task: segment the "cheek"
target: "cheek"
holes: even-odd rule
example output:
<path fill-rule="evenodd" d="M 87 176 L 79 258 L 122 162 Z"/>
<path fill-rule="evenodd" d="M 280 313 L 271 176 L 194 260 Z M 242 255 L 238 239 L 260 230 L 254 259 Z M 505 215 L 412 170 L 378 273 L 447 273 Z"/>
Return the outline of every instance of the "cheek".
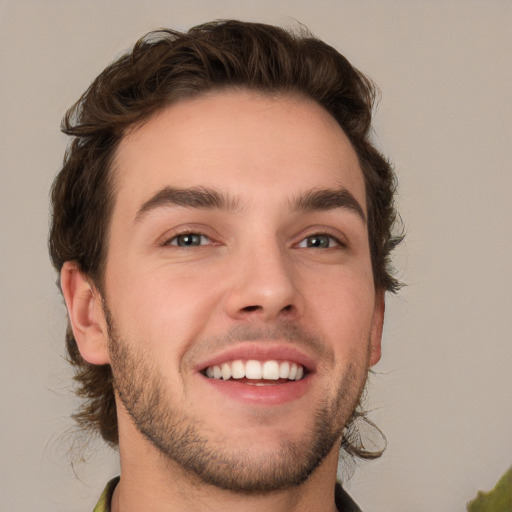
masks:
<path fill-rule="evenodd" d="M 333 349 L 337 358 L 346 359 L 349 355 L 360 356 L 367 353 L 373 315 L 375 296 L 372 282 L 367 279 L 361 279 L 354 276 L 338 275 L 325 280 L 323 286 L 315 288 L 315 292 L 309 294 L 309 310 L 314 317 L 310 320 L 323 331 L 322 333 Z"/>
<path fill-rule="evenodd" d="M 172 353 L 176 356 L 185 351 L 187 347 L 204 328 L 212 311 L 219 301 L 209 279 L 188 275 L 184 272 L 177 272 L 170 266 L 159 266 L 159 267 L 124 276 L 112 274 L 112 289 L 116 290 L 115 297 L 110 297 L 111 307 L 120 331 L 126 334 L 131 339 L 136 339 L 138 344 L 153 344 L 152 348 L 163 356 L 169 352 L 169 344 L 173 347 Z"/>

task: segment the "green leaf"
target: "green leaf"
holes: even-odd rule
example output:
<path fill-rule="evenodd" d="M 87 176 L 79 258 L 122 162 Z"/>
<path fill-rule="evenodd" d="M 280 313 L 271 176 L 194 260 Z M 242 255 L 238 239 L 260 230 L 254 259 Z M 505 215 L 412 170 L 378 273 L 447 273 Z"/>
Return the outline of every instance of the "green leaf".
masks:
<path fill-rule="evenodd" d="M 501 478 L 492 491 L 485 493 L 479 491 L 477 497 L 469 503 L 467 508 L 468 512 L 512 512 L 512 466 Z"/>

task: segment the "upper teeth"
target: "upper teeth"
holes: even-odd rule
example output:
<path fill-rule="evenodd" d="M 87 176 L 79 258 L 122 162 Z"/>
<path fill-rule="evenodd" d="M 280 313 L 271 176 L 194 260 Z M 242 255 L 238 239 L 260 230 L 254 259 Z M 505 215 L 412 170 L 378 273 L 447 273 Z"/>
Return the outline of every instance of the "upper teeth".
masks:
<path fill-rule="evenodd" d="M 230 362 L 226 362 L 219 365 L 209 366 L 206 370 L 206 375 L 211 378 L 227 380 L 231 378 L 236 379 L 240 379 L 244 378 L 257 380 L 261 379 L 272 380 L 284 379 L 295 380 L 300 380 L 304 374 L 304 369 L 302 365 L 286 361 L 279 362 L 275 360 L 260 361 L 256 360 L 249 360 L 245 361 L 239 360 L 235 360 Z"/>

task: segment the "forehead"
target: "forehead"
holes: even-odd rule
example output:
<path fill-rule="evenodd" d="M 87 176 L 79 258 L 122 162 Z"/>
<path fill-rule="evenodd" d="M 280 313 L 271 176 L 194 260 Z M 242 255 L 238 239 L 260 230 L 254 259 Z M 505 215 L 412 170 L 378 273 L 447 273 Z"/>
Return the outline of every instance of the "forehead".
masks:
<path fill-rule="evenodd" d="M 245 197 L 247 201 L 258 201 L 258 190 L 267 198 L 273 198 L 278 201 L 307 189 L 346 188 L 364 205 L 364 182 L 356 154 L 346 135 L 332 116 L 314 101 L 297 95 L 264 95 L 248 91 L 211 92 L 196 98 L 181 101 L 157 113 L 147 122 L 126 135 L 119 146 L 114 163 L 117 200 L 133 215 L 141 203 L 164 187 L 184 188 L 202 186 L 225 190 L 233 195 Z"/>

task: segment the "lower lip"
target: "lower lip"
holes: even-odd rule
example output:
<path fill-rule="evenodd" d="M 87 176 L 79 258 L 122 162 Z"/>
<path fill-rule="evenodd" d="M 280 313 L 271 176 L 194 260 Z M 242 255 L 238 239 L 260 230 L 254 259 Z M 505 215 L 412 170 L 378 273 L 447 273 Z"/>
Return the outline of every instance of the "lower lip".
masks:
<path fill-rule="evenodd" d="M 212 386 L 215 390 L 226 395 L 231 398 L 241 402 L 256 405 L 266 405 L 271 406 L 284 404 L 298 399 L 305 395 L 310 385 L 312 376 L 311 374 L 298 381 L 292 381 L 280 384 L 257 385 L 244 383 L 233 380 L 226 381 L 219 379 L 215 379 L 202 376 L 208 385 Z"/>

